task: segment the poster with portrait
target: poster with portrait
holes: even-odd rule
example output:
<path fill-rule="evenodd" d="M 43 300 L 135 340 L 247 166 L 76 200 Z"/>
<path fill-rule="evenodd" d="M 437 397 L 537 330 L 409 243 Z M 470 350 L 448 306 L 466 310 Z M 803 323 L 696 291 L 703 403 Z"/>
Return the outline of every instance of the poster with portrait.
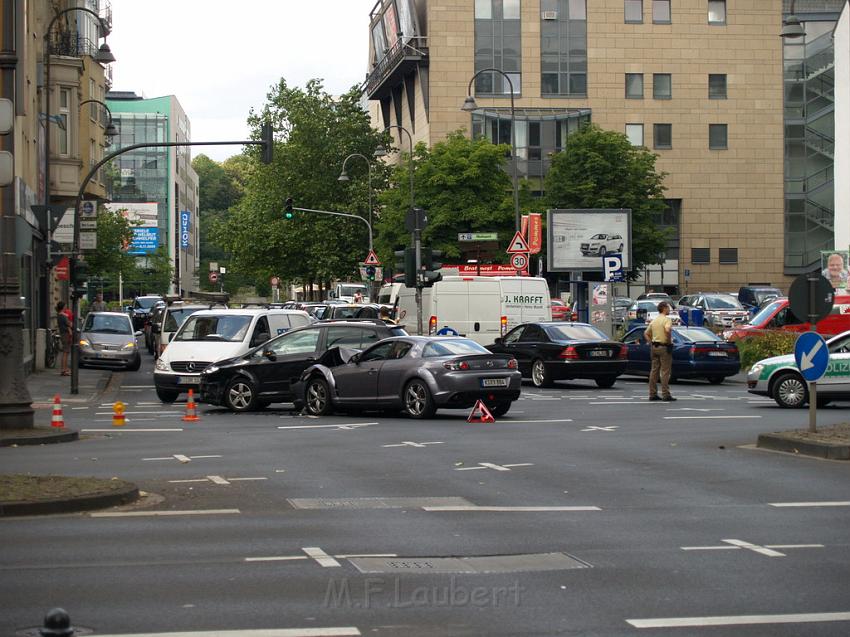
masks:
<path fill-rule="evenodd" d="M 821 262 L 822 276 L 826 278 L 837 292 L 845 292 L 848 287 L 848 263 L 850 263 L 850 251 L 846 250 L 821 251 Z"/>

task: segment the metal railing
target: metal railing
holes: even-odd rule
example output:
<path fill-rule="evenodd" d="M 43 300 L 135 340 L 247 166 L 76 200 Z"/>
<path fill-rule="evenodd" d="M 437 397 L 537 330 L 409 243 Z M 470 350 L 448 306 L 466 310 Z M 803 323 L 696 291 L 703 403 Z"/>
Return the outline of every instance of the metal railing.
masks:
<path fill-rule="evenodd" d="M 418 59 L 428 58 L 428 50 L 425 44 L 426 38 L 420 37 L 415 37 L 406 42 L 399 38 L 374 67 L 368 77 L 366 84 L 366 90 L 369 95 L 385 80 L 404 58 L 411 57 Z"/>
<path fill-rule="evenodd" d="M 98 50 L 98 45 L 89 38 L 81 36 L 77 33 L 73 33 L 66 31 L 53 33 L 49 43 L 49 54 L 70 57 L 96 57 Z"/>

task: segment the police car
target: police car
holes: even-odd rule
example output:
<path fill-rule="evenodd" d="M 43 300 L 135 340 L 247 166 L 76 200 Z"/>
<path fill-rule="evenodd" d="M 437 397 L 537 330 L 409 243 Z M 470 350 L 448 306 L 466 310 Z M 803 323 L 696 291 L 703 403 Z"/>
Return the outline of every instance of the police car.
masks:
<path fill-rule="evenodd" d="M 808 391 L 807 384 L 796 365 L 793 354 L 764 359 L 758 362 L 749 370 L 747 381 L 749 393 L 772 397 L 779 406 L 786 408 L 799 408 L 808 404 Z M 850 330 L 828 340 L 829 361 L 825 374 L 817 383 L 817 406 L 824 406 L 833 400 L 850 400 Z"/>

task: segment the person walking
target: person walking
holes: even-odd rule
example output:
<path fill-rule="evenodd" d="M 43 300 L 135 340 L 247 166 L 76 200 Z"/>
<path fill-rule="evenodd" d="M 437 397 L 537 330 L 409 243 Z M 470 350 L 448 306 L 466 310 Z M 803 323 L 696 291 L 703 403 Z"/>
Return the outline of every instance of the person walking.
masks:
<path fill-rule="evenodd" d="M 57 317 L 57 325 L 62 345 L 61 370 L 61 376 L 70 376 L 70 370 L 68 362 L 71 349 L 72 337 L 72 323 L 68 316 L 68 314 L 65 310 L 65 303 L 60 301 L 55 306 Z"/>
<path fill-rule="evenodd" d="M 98 293 L 96 296 L 96 300 L 91 304 L 89 308 L 89 312 L 103 312 L 107 311 L 107 306 L 103 299 L 102 293 Z"/>
<path fill-rule="evenodd" d="M 644 334 L 645 339 L 651 344 L 651 370 L 649 380 L 649 401 L 663 400 L 668 402 L 677 400 L 670 394 L 669 386 L 672 369 L 672 321 L 668 316 L 671 309 L 667 302 L 662 301 L 658 305 L 658 314 L 648 326 Z M 657 386 L 660 374 L 661 382 L 661 397 L 658 396 Z"/>

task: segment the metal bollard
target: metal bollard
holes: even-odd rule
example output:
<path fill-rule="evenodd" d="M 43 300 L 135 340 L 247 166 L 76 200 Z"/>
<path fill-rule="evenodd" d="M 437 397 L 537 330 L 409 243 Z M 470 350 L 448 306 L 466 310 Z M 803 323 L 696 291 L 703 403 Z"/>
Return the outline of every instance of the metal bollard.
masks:
<path fill-rule="evenodd" d="M 75 631 L 70 622 L 70 618 L 67 612 L 61 608 L 53 608 L 46 613 L 44 620 L 44 627 L 39 629 L 39 634 L 43 637 L 74 637 Z"/>

